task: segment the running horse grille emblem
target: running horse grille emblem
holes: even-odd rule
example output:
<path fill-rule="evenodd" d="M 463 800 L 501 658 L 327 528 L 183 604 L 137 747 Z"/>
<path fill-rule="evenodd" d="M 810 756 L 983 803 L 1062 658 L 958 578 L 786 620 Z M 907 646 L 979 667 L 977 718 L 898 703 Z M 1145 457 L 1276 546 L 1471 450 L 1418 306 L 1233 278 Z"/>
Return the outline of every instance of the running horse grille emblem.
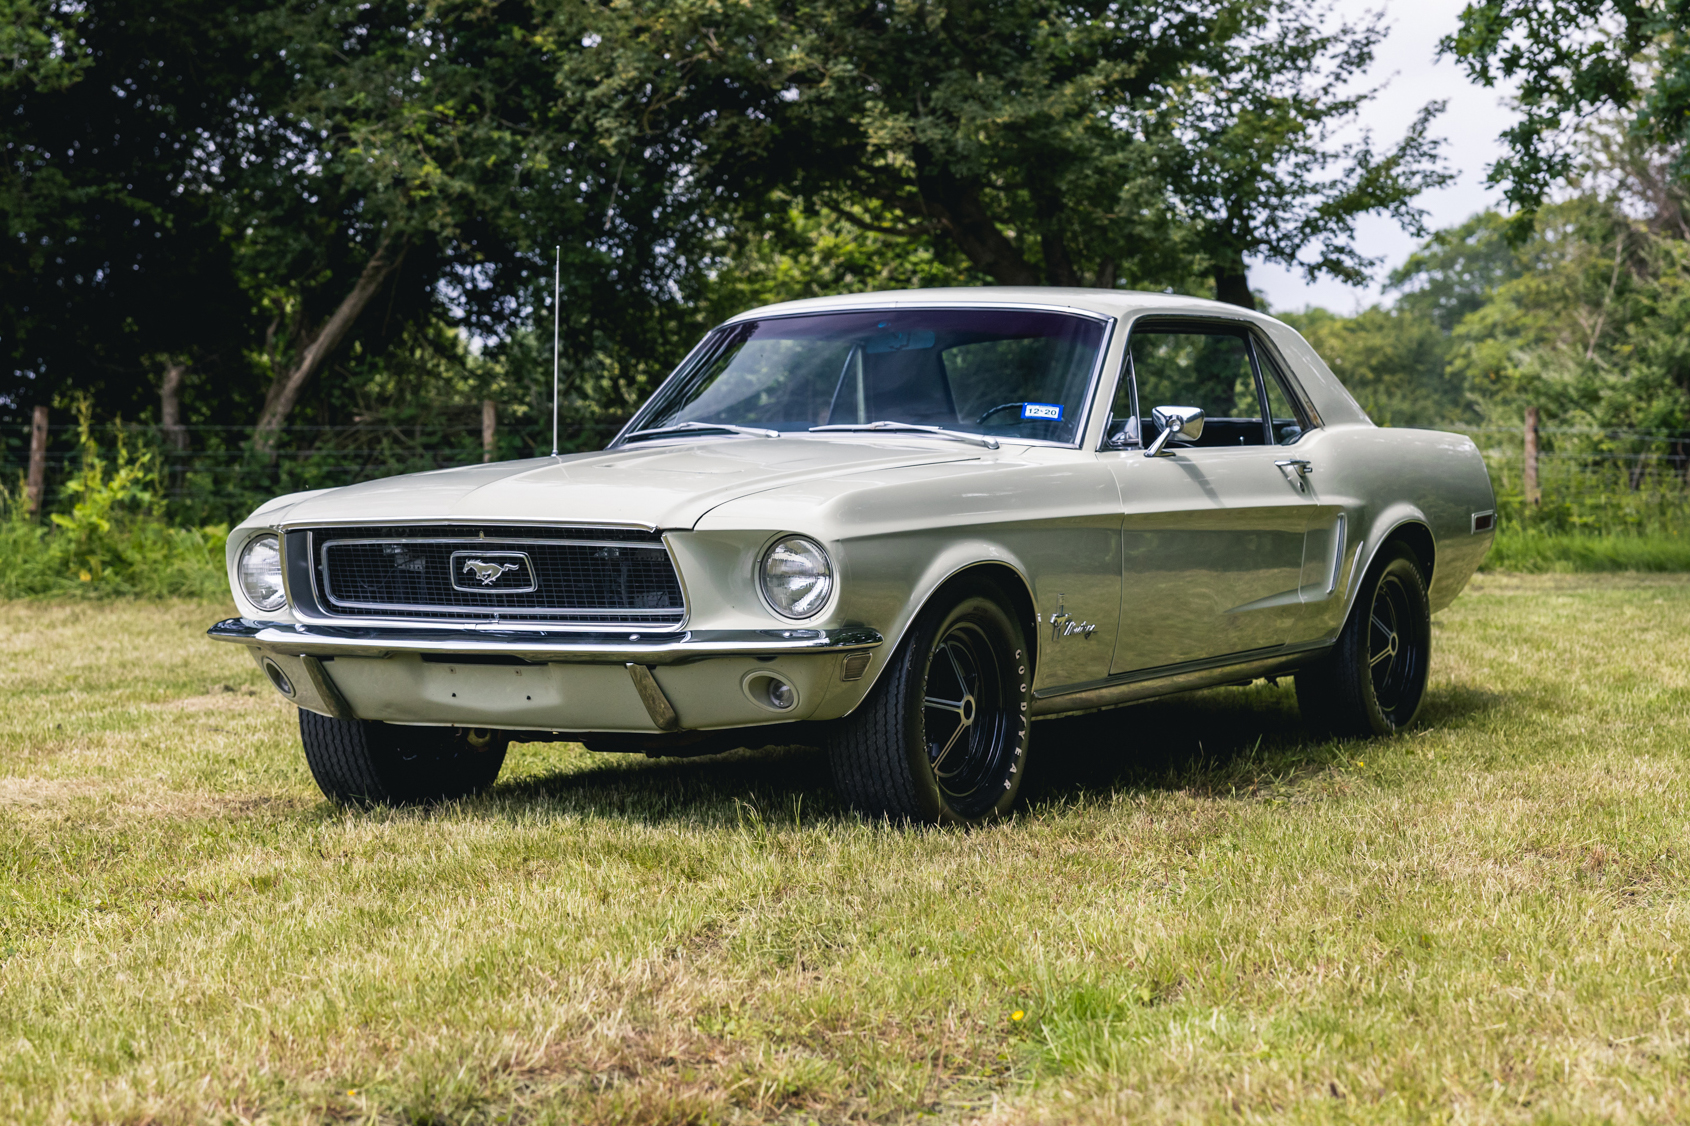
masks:
<path fill-rule="evenodd" d="M 532 558 L 526 551 L 489 551 L 484 549 L 453 552 L 450 561 L 451 586 L 460 592 L 499 595 L 534 592 L 537 586 L 537 577 Z"/>
<path fill-rule="evenodd" d="M 508 572 L 520 570 L 522 565 L 515 563 L 490 563 L 477 559 L 470 559 L 465 561 L 463 573 L 474 573 L 483 586 L 491 585 Z"/>

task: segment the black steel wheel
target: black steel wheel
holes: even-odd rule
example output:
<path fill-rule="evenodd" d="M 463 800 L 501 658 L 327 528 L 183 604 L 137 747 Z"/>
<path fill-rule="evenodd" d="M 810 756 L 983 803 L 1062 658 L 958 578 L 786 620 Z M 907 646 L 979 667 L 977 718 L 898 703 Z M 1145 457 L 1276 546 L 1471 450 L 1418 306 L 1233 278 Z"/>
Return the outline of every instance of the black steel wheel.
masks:
<path fill-rule="evenodd" d="M 964 586 L 923 611 L 864 703 L 833 727 L 828 748 L 836 785 L 843 799 L 866 816 L 941 823 L 977 823 L 1007 812 L 1018 798 L 1025 773 L 1032 676 L 1023 628 L 1006 608 L 1008 601 L 996 587 L 984 582 Z"/>
<path fill-rule="evenodd" d="M 359 806 L 420 804 L 466 797 L 493 785 L 501 768 L 510 740 L 503 732 L 445 727 L 415 727 L 368 721 L 333 719 L 300 708 L 299 717 L 302 742 L 308 764 L 323 794 L 339 803 Z"/>
<path fill-rule="evenodd" d="M 1301 711 L 1309 725 L 1336 735 L 1388 736 L 1410 725 L 1418 713 L 1425 694 L 1430 658 L 1430 613 L 1426 586 L 1417 557 L 1402 545 L 1387 549 L 1370 571 L 1333 650 L 1324 660 L 1297 672 L 1296 685 Z"/>

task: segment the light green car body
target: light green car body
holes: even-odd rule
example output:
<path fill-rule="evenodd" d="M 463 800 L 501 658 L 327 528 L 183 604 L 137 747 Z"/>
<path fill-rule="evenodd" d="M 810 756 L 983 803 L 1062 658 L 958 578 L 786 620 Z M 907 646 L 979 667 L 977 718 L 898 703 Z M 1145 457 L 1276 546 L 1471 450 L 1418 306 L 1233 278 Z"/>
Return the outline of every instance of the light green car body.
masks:
<path fill-rule="evenodd" d="M 960 574 L 990 574 L 1014 603 L 1034 653 L 1034 715 L 1056 715 L 1290 671 L 1320 656 L 1337 638 L 1369 562 L 1388 544 L 1405 543 L 1422 559 L 1434 613 L 1462 591 L 1494 537 L 1494 494 L 1479 450 L 1460 434 L 1377 427 L 1297 332 L 1267 316 L 1183 296 L 1096 290 L 981 288 L 867 294 L 800 301 L 750 311 L 735 320 L 831 310 L 1005 306 L 1081 312 L 1110 322 L 1077 444 L 1001 441 L 1000 448 L 913 434 L 797 434 L 771 438 L 714 433 L 652 440 L 599 452 L 476 465 L 281 497 L 262 506 L 229 535 L 227 560 L 240 617 L 212 628 L 211 636 L 246 645 L 300 707 L 344 718 L 552 733 L 701 731 L 842 718 L 864 701 L 921 608 Z M 243 545 L 261 533 L 378 524 L 582 525 L 659 531 L 683 585 L 685 620 L 674 627 L 303 619 L 294 585 L 307 571 L 288 565 L 290 606 L 266 615 L 246 602 L 233 571 Z M 1292 445 L 1175 449 L 1171 458 L 1101 447 L 1132 323 L 1145 315 L 1245 322 L 1276 356 L 1319 422 Z M 834 563 L 833 593 L 815 616 L 795 622 L 769 608 L 756 577 L 764 549 L 791 532 L 821 543 Z M 789 683 L 796 698 L 781 712 L 752 688 L 767 675 Z M 523 658 L 526 664 L 476 663 L 488 657 Z"/>

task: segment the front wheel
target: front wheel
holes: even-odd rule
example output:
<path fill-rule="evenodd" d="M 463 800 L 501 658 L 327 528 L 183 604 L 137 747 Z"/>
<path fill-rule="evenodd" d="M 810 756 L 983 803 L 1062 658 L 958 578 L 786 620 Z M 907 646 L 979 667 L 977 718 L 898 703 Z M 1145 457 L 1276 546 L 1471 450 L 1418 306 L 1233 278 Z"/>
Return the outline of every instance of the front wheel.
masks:
<path fill-rule="evenodd" d="M 1418 559 L 1405 546 L 1398 545 L 1377 562 L 1366 578 L 1353 609 L 1331 653 L 1320 662 L 1296 673 L 1296 692 L 1304 718 L 1313 728 L 1341 736 L 1386 736 L 1411 725 L 1424 699 L 1430 656 L 1430 611 L 1426 587 Z"/>
<path fill-rule="evenodd" d="M 1007 599 L 991 584 L 982 583 L 960 590 L 923 611 L 868 698 L 833 729 L 827 750 L 840 797 L 863 815 L 900 821 L 977 824 L 1007 812 L 1017 800 L 1025 773 L 1032 664 L 1022 628 L 1005 606 Z"/>
<path fill-rule="evenodd" d="M 365 806 L 377 804 L 403 805 L 450 800 L 471 795 L 493 784 L 501 768 L 510 740 L 502 732 L 443 727 L 403 726 L 370 721 L 333 719 L 300 708 L 299 717 L 302 742 L 309 768 L 323 793 L 338 803 Z"/>

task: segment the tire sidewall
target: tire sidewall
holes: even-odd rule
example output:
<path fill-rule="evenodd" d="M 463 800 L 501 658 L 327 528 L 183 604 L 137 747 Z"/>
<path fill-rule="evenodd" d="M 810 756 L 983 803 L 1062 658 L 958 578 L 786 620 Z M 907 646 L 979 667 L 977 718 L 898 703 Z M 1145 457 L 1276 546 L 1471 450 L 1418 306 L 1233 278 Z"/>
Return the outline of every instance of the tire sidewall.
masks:
<path fill-rule="evenodd" d="M 923 613 L 912 633 L 898 672 L 907 679 L 902 739 L 909 773 L 915 784 L 917 802 L 924 819 L 944 824 L 979 824 L 1004 815 L 1013 807 L 1020 794 L 1025 777 L 1029 739 L 1032 666 L 1024 632 L 1013 615 L 1006 610 L 1003 595 L 990 583 L 978 583 L 961 590 L 932 611 Z M 1013 712 L 1010 722 L 1010 736 L 1015 744 L 1006 775 L 988 780 L 985 784 L 1002 787 L 1002 792 L 988 809 L 967 813 L 956 810 L 941 787 L 928 757 L 923 701 L 927 695 L 927 681 L 936 642 L 962 622 L 970 622 L 982 631 L 997 653 L 1001 672 L 1000 689 Z"/>
<path fill-rule="evenodd" d="M 1411 726 L 1424 705 L 1431 653 L 1429 599 L 1418 561 L 1405 548 L 1399 548 L 1373 571 L 1364 592 L 1365 602 L 1359 601 L 1355 609 L 1355 633 L 1350 640 L 1351 658 L 1356 664 L 1354 673 L 1368 723 L 1376 734 L 1383 736 L 1393 735 Z M 1418 647 L 1418 667 L 1412 707 L 1395 715 L 1386 712 L 1379 702 L 1368 661 L 1369 655 L 1368 637 L 1372 612 L 1381 587 L 1392 578 L 1400 582 L 1411 604 L 1408 628 L 1413 629 L 1412 643 Z"/>

